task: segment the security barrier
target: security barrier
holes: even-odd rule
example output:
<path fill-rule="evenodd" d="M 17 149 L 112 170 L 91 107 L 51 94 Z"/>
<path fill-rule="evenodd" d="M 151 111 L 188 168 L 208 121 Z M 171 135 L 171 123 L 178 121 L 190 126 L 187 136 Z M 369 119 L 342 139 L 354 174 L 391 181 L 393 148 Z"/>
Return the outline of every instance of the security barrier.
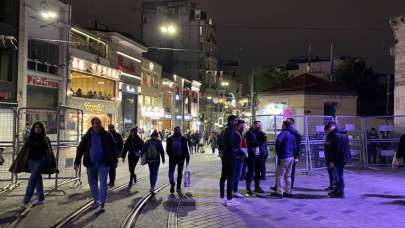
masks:
<path fill-rule="evenodd" d="M 14 159 L 15 155 L 14 150 L 15 152 L 16 130 L 16 109 L 12 107 L 0 107 L 0 153 L 4 159 L 4 163 L 0 167 L 0 189 L 5 190 L 13 187 L 13 175 L 8 171 Z"/>

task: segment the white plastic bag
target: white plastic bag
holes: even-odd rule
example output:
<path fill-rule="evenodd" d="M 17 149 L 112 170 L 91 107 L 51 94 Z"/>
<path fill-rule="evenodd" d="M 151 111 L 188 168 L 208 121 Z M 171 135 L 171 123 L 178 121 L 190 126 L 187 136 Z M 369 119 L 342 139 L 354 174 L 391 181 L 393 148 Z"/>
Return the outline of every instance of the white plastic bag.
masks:
<path fill-rule="evenodd" d="M 187 165 L 186 168 L 184 172 L 184 187 L 190 187 L 191 185 L 191 173 Z"/>

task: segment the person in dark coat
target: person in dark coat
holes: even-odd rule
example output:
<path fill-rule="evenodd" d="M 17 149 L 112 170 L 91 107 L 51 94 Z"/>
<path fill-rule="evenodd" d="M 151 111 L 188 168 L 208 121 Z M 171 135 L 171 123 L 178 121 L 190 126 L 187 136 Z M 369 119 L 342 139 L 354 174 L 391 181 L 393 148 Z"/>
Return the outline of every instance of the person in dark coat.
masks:
<path fill-rule="evenodd" d="M 247 163 L 246 182 L 246 186 L 247 194 L 250 195 L 252 194 L 251 187 L 251 183 L 254 179 L 254 184 L 255 186 L 254 191 L 257 193 L 264 193 L 260 186 L 260 182 L 262 169 L 262 159 L 260 147 L 263 145 L 257 138 L 258 131 L 255 129 L 260 127 L 260 121 L 255 121 L 250 129 L 246 132 L 245 136 L 247 144 L 248 150 L 248 158 L 246 159 Z"/>
<path fill-rule="evenodd" d="M 325 132 L 327 133 L 326 144 L 326 148 L 328 155 L 329 168 L 334 170 L 336 182 L 336 186 L 334 190 L 329 193 L 329 196 L 334 197 L 344 197 L 344 190 L 345 186 L 344 177 L 344 168 L 347 163 L 350 163 L 352 158 L 351 155 L 348 136 L 347 135 L 347 131 L 337 128 L 336 123 L 330 122 L 325 125 Z"/>
<path fill-rule="evenodd" d="M 94 200 L 94 202 L 91 207 L 93 209 L 100 207 L 100 211 L 104 211 L 104 205 L 106 201 L 108 188 L 107 183 L 109 168 L 114 167 L 118 160 L 116 154 L 116 147 L 112 135 L 102 127 L 101 120 L 95 116 L 91 121 L 92 126 L 82 138 L 80 143 L 77 148 L 76 157 L 74 162 L 76 172 L 80 169 L 81 162 L 83 157 L 83 164 L 87 169 L 88 181 L 90 188 L 91 194 Z"/>
<path fill-rule="evenodd" d="M 290 131 L 294 136 L 296 140 L 296 150 L 294 153 L 294 161 L 291 174 L 291 190 L 293 190 L 295 179 L 295 172 L 296 166 L 299 161 L 299 159 L 301 143 L 302 136 L 294 126 L 295 124 L 295 120 L 292 118 L 287 118 L 287 122 L 288 120 L 291 124 Z"/>
<path fill-rule="evenodd" d="M 159 140 L 159 135 L 157 131 L 156 130 L 152 132 L 151 137 L 144 145 L 142 151 L 141 156 L 145 156 L 146 163 L 148 164 L 150 175 L 150 192 L 151 194 L 155 194 L 155 188 L 157 181 L 161 159 L 163 164 L 165 163 L 165 156 L 163 146 L 161 140 Z"/>
<path fill-rule="evenodd" d="M 21 151 L 9 170 L 14 173 L 26 172 L 31 173 L 24 197 L 23 202 L 23 209 L 27 208 L 35 189 L 37 194 L 37 199 L 31 204 L 34 206 L 44 204 L 45 200 L 43 184 L 42 174 L 50 174 L 57 173 L 56 161 L 54 156 L 49 138 L 46 135 L 46 131 L 44 125 L 40 122 L 35 122 L 31 128 L 29 137 L 27 138 Z"/>
<path fill-rule="evenodd" d="M 108 131 L 112 136 L 114 141 L 117 160 L 118 161 L 118 159 L 121 155 L 121 154 L 123 147 L 123 141 L 122 137 L 116 130 L 114 125 L 113 124 L 109 124 L 108 127 Z M 116 170 L 118 163 L 118 162 L 114 165 L 115 166 L 110 167 L 109 173 L 109 177 L 110 181 L 108 185 L 110 187 L 114 187 L 115 183 L 116 175 Z"/>
<path fill-rule="evenodd" d="M 125 142 L 124 147 L 122 151 L 121 158 L 122 156 L 122 162 L 125 162 L 126 155 L 128 152 L 128 166 L 130 174 L 130 179 L 129 183 L 128 188 L 131 188 L 133 183 L 137 183 L 137 177 L 135 173 L 135 168 L 139 160 L 140 156 L 144 143 L 144 141 L 139 137 L 138 133 L 138 129 L 137 127 L 130 129 L 130 135 Z"/>
<path fill-rule="evenodd" d="M 177 165 L 177 184 L 176 188 L 177 192 L 181 192 L 181 186 L 183 173 L 184 163 L 188 166 L 190 161 L 190 157 L 188 149 L 187 140 L 184 136 L 181 135 L 181 131 L 180 127 L 175 127 L 173 135 L 168 138 L 166 146 L 166 151 L 169 157 L 169 179 L 171 187 L 170 189 L 170 193 L 174 193 L 175 182 L 174 177 L 174 172 Z"/>
<path fill-rule="evenodd" d="M 208 145 L 211 145 L 212 153 L 215 154 L 215 151 L 217 147 L 217 137 L 216 132 L 212 132 L 210 138 L 209 136 Z"/>
<path fill-rule="evenodd" d="M 279 164 L 277 167 L 276 177 L 277 185 L 276 193 L 273 193 L 272 195 L 280 198 L 284 197 L 291 197 L 292 190 L 291 187 L 291 176 L 292 168 L 294 161 L 294 153 L 297 151 L 296 146 L 297 148 L 296 138 L 293 133 L 291 129 L 291 122 L 287 121 L 283 121 L 282 130 L 280 134 L 276 138 L 275 148 L 278 159 Z"/>
<path fill-rule="evenodd" d="M 368 163 L 371 164 L 376 164 L 377 162 L 377 151 L 378 143 L 376 142 L 370 142 L 368 145 L 367 149 L 368 157 Z M 367 135 L 367 139 L 370 140 L 377 140 L 379 139 L 379 135 L 376 129 L 375 128 L 371 128 L 371 130 Z"/>
<path fill-rule="evenodd" d="M 222 168 L 220 180 L 220 197 L 224 205 L 229 206 L 235 206 L 239 204 L 233 200 L 232 202 L 234 182 L 235 164 L 235 160 L 236 156 L 240 149 L 240 138 L 236 132 L 236 126 L 238 119 L 236 115 L 232 115 L 228 117 L 228 123 L 226 129 L 222 132 L 221 141 L 219 147 L 221 158 L 222 164 Z M 225 181 L 226 183 L 227 192 L 225 201 Z"/>
<path fill-rule="evenodd" d="M 266 134 L 262 131 L 261 121 L 256 121 L 254 130 L 258 143 L 259 150 L 260 154 L 258 158 L 258 162 L 259 176 L 260 180 L 265 180 L 266 178 L 266 162 L 268 157 L 267 138 Z"/>

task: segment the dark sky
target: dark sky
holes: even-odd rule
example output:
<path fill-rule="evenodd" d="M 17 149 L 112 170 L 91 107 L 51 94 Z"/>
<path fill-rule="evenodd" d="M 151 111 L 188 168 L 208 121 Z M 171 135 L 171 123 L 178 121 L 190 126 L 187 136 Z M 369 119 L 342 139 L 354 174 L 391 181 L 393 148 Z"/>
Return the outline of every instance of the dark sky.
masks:
<path fill-rule="evenodd" d="M 353 56 L 364 57 L 371 66 L 379 73 L 393 73 L 393 58 L 389 56 L 389 48 L 393 46 L 393 36 L 388 23 L 389 17 L 405 15 L 405 0 L 254 0 L 194 0 L 200 8 L 205 8 L 212 17 L 217 25 L 217 37 L 219 48 L 219 56 L 225 58 L 237 58 L 240 62 L 245 75 L 254 66 L 264 64 L 285 64 L 288 58 L 296 56 L 307 56 L 308 44 L 312 45 L 313 55 L 328 56 L 331 40 L 335 43 L 335 56 Z M 73 22 L 84 26 L 89 25 L 96 19 L 113 30 L 118 30 L 138 34 L 140 0 L 73 0 Z M 302 28 L 316 28 L 308 30 Z"/>

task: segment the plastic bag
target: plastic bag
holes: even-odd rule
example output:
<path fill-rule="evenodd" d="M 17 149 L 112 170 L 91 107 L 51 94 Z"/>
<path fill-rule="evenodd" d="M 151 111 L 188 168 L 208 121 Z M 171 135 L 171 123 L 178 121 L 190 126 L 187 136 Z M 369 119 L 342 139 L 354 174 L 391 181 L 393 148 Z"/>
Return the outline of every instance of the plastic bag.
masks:
<path fill-rule="evenodd" d="M 190 187 L 191 185 L 191 173 L 187 165 L 186 168 L 184 172 L 184 187 Z"/>

